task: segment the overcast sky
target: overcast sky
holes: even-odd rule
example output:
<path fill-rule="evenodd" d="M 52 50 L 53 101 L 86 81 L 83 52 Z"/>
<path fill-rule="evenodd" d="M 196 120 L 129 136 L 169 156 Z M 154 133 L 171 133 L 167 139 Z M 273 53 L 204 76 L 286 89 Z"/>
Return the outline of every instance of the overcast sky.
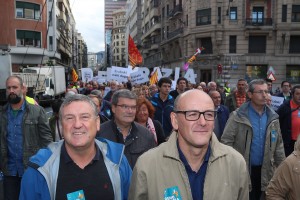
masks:
<path fill-rule="evenodd" d="M 83 38 L 86 43 L 88 48 L 88 52 L 95 52 L 104 51 L 105 44 L 104 23 L 104 0 L 70 0 L 70 4 L 72 12 L 76 22 L 76 28 Z"/>

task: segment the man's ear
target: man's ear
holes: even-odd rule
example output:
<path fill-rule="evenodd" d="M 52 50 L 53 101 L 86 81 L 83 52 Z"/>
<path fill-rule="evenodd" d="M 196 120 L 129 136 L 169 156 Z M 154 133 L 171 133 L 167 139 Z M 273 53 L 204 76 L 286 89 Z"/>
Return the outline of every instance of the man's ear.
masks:
<path fill-rule="evenodd" d="M 176 113 L 172 112 L 170 113 L 172 114 L 170 114 L 172 126 L 174 130 L 178 130 L 178 121 L 177 117 L 178 117 Z"/>

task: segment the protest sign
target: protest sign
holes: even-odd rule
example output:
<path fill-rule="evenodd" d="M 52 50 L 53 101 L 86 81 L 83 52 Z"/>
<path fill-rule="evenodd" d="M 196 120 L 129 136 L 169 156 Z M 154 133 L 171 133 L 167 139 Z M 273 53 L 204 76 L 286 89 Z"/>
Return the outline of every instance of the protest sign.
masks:
<path fill-rule="evenodd" d="M 122 82 L 127 82 L 128 80 L 128 68 L 127 68 L 112 66 L 111 71 L 111 76 L 111 80 L 115 80 L 121 83 Z"/>

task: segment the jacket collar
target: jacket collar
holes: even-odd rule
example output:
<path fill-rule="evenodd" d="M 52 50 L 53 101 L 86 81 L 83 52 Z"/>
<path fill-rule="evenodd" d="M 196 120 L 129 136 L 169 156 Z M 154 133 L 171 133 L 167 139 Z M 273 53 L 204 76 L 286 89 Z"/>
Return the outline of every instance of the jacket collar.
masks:
<path fill-rule="evenodd" d="M 168 147 L 164 149 L 163 156 L 166 157 L 167 157 L 180 161 L 179 153 L 178 152 L 177 143 L 178 133 L 175 131 L 173 131 L 168 141 L 167 142 Z M 220 143 L 214 133 L 213 133 L 210 141 L 211 145 L 211 154 L 209 160 L 209 162 L 213 162 L 219 158 L 226 155 L 227 153 L 227 152 L 224 147 L 224 145 L 220 144 Z"/>

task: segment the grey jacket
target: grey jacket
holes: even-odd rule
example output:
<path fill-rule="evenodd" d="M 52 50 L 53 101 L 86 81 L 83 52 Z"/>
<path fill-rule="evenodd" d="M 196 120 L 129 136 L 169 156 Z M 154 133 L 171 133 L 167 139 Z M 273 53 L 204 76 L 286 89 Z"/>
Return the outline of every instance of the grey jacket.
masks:
<path fill-rule="evenodd" d="M 180 195 L 182 200 L 192 200 L 192 194 L 188 176 L 184 165 L 180 159 L 177 146 L 177 132 L 172 132 L 168 141 L 147 152 L 140 157 L 134 168 L 129 193 L 129 200 L 147 200 L 172 199 L 164 193 L 171 188 L 177 188 L 178 195 Z M 211 143 L 211 154 L 209 160 L 205 179 L 203 200 L 216 200 L 220 199 L 229 200 L 245 200 L 249 199 L 249 182 L 247 168 L 245 161 L 241 155 L 232 148 L 220 143 L 214 133 L 212 134 Z"/>
<path fill-rule="evenodd" d="M 249 169 L 249 173 L 251 174 L 250 152 L 253 135 L 253 132 L 251 124 L 249 120 L 248 111 L 249 106 L 250 102 L 245 102 L 240 108 L 233 112 L 228 120 L 222 136 L 220 141 L 230 146 L 231 146 L 243 155 L 245 159 Z M 274 173 L 274 169 L 285 159 L 282 137 L 279 122 L 278 116 L 275 111 L 266 106 L 267 117 L 268 117 L 265 142 L 264 155 L 261 174 L 261 190 L 265 191 L 266 188 Z"/>
<path fill-rule="evenodd" d="M 26 170 L 28 163 L 30 157 L 37 153 L 39 149 L 47 146 L 52 140 L 51 130 L 50 130 L 47 117 L 45 112 L 43 108 L 39 106 L 28 104 L 25 100 L 25 108 L 26 110 L 23 117 L 22 127 L 23 141 L 23 163 Z M 8 153 L 7 148 L 7 111 L 9 104 L 6 104 L 1 110 L 0 116 L 1 120 L 0 146 L 1 150 L 0 152 L 1 164 L 1 168 L 4 174 L 8 175 L 7 163 L 8 159 L 7 155 Z"/>

